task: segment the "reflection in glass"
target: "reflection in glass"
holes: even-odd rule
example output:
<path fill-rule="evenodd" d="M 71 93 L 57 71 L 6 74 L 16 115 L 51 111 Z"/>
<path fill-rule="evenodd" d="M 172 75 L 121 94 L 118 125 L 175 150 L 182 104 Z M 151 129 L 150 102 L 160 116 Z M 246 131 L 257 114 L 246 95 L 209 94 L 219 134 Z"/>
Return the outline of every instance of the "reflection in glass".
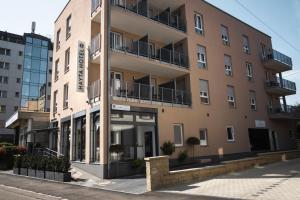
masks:
<path fill-rule="evenodd" d="M 42 48 L 41 51 L 41 58 L 43 59 L 47 59 L 48 57 L 48 49 L 44 48 Z"/>
<path fill-rule="evenodd" d="M 33 59 L 32 62 L 32 69 L 35 70 L 39 70 L 41 62 L 42 61 L 36 60 Z"/>
<path fill-rule="evenodd" d="M 31 72 L 31 82 L 34 83 L 39 83 L 39 73 L 33 72 Z"/>
<path fill-rule="evenodd" d="M 27 58 L 25 58 L 24 63 L 24 68 L 27 69 L 31 69 L 31 59 Z"/>
<path fill-rule="evenodd" d="M 40 66 L 40 71 L 46 72 L 47 70 L 47 62 L 45 61 L 41 61 Z"/>
<path fill-rule="evenodd" d="M 22 95 L 25 96 L 29 96 L 29 85 L 27 85 L 23 84 L 22 89 Z"/>
<path fill-rule="evenodd" d="M 38 97 L 39 95 L 39 87 L 37 86 L 30 86 L 29 96 L 32 97 Z"/>
<path fill-rule="evenodd" d="M 33 38 L 33 45 L 36 46 L 41 46 L 41 40 L 39 39 Z"/>
<path fill-rule="evenodd" d="M 32 52 L 32 56 L 34 57 L 38 57 L 36 58 L 41 57 L 41 48 L 35 47 L 33 47 Z"/>
<path fill-rule="evenodd" d="M 46 82 L 46 73 L 40 73 L 40 77 L 39 82 L 41 84 L 45 84 Z"/>
<path fill-rule="evenodd" d="M 28 44 L 25 48 L 25 56 L 32 56 L 32 46 L 28 46 Z"/>
<path fill-rule="evenodd" d="M 30 82 L 30 72 L 29 71 L 25 71 L 24 69 L 23 76 L 23 82 L 27 82 L 26 83 Z"/>

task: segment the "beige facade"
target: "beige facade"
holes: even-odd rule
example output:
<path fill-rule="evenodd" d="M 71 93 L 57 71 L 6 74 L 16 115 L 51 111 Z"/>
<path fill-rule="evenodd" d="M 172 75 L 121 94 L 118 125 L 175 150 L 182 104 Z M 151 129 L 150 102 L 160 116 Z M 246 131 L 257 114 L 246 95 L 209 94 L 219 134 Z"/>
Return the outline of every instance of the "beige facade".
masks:
<path fill-rule="evenodd" d="M 115 155 L 109 151 L 111 146 L 120 144 L 124 147 L 122 157 L 129 161 L 162 154 L 159 148 L 165 142 L 170 141 L 176 144 L 176 150 L 172 157 L 176 159 L 179 152 L 188 150 L 191 157 L 192 152 L 186 142 L 189 137 L 201 138 L 201 145 L 196 145 L 195 152 L 196 157 L 217 156 L 222 157 L 227 155 L 259 151 L 266 144 L 255 144 L 262 139 L 269 146 L 266 150 L 280 150 L 296 148 L 295 136 L 296 126 L 289 112 L 292 108 L 286 105 L 284 96 L 296 93 L 296 84 L 282 79 L 280 73 L 292 69 L 291 59 L 272 50 L 271 37 L 244 23 L 204 1 L 195 0 L 149 1 L 130 1 L 70 0 L 55 22 L 55 36 L 53 62 L 51 120 L 59 128 L 58 137 L 58 148 L 60 153 L 67 154 L 74 163 L 100 176 L 114 176 L 107 169 L 112 171 Z"/>

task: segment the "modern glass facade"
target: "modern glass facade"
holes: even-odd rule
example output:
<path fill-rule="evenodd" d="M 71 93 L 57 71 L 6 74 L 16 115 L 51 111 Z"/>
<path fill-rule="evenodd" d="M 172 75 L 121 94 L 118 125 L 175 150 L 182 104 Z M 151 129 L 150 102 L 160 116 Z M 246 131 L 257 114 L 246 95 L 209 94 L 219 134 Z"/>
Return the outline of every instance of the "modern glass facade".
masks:
<path fill-rule="evenodd" d="M 42 39 L 29 34 L 30 35 L 25 35 L 25 42 L 24 65 L 22 85 L 21 106 L 21 110 L 38 111 L 46 111 L 47 91 L 47 76 L 49 57 L 49 51 L 51 44 L 50 40 Z"/>

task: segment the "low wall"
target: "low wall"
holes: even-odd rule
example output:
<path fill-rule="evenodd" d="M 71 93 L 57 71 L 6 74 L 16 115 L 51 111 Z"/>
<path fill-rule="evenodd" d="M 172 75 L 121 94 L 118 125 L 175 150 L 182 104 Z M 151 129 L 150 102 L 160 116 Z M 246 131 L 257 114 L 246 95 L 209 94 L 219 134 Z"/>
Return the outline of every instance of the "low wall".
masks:
<path fill-rule="evenodd" d="M 146 164 L 147 186 L 147 190 L 151 191 L 174 185 L 179 184 L 202 180 L 220 175 L 227 174 L 227 173 L 240 171 L 251 168 L 255 166 L 264 165 L 287 160 L 298 158 L 300 157 L 300 150 L 293 151 L 285 151 L 281 152 L 263 153 L 257 155 L 259 156 L 252 158 L 247 158 L 238 160 L 228 161 L 223 162 L 219 165 L 215 166 L 209 166 L 205 167 L 174 171 L 169 171 L 169 157 L 165 156 L 145 158 Z"/>

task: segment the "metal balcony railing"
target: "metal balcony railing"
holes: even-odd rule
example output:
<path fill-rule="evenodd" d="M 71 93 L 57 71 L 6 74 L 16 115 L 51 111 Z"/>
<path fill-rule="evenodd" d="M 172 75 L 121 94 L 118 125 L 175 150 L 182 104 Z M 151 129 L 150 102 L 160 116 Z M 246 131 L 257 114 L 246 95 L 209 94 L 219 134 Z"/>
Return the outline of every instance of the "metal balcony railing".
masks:
<path fill-rule="evenodd" d="M 91 43 L 91 47 L 90 52 L 91 56 L 93 56 L 97 54 L 101 51 L 101 46 L 100 42 L 101 36 L 100 38 L 100 33 L 98 34 L 94 37 L 92 38 Z"/>
<path fill-rule="evenodd" d="M 143 16 L 166 25 L 174 28 L 181 31 L 186 32 L 186 25 L 180 19 L 179 15 L 174 14 L 168 9 L 162 10 L 152 7 L 148 7 L 147 1 L 137 0 L 111 0 L 111 4 L 114 6 L 117 6 Z"/>
<path fill-rule="evenodd" d="M 138 40 L 134 40 L 123 37 L 116 41 L 115 36 L 114 38 L 114 33 L 111 33 L 111 39 L 112 37 L 111 45 L 111 49 L 117 51 L 121 51 L 148 58 L 154 60 L 179 66 L 179 67 L 188 68 L 188 60 L 184 53 L 175 51 L 173 48 L 169 49 L 170 48 L 165 48 L 155 49 L 154 45 L 151 43 L 146 42 Z"/>
<path fill-rule="evenodd" d="M 296 110 L 296 106 L 286 105 L 286 106 L 283 104 L 281 104 L 275 107 L 268 106 L 268 110 L 270 114 L 274 114 L 287 113 L 292 113 Z"/>
<path fill-rule="evenodd" d="M 91 14 L 92 16 L 94 12 L 100 7 L 101 7 L 101 5 L 102 1 L 100 0 L 91 0 Z"/>
<path fill-rule="evenodd" d="M 290 66 L 291 67 L 293 66 L 292 59 L 289 57 L 273 49 L 272 48 L 271 52 L 269 52 L 264 56 L 263 57 L 263 61 L 265 61 L 274 60 L 286 65 Z"/>
<path fill-rule="evenodd" d="M 100 99 L 101 93 L 100 95 L 101 87 L 100 88 L 101 84 L 100 80 L 98 80 L 92 83 L 92 84 L 88 86 L 88 97 L 89 101 L 99 101 Z"/>
<path fill-rule="evenodd" d="M 143 84 L 139 83 L 131 82 L 123 82 L 112 80 L 111 92 L 112 96 L 125 98 L 129 98 L 141 100 L 150 101 L 160 102 L 174 104 L 182 105 L 186 105 L 190 106 L 191 104 L 191 95 L 190 93 L 183 90 L 177 90 L 169 88 L 160 87 L 156 87 L 152 85 Z"/>
<path fill-rule="evenodd" d="M 283 79 L 281 81 L 281 79 L 277 77 L 277 80 L 271 80 L 266 82 L 266 86 L 270 88 L 273 87 L 277 87 L 293 91 L 296 91 L 296 84 L 294 82 Z"/>

